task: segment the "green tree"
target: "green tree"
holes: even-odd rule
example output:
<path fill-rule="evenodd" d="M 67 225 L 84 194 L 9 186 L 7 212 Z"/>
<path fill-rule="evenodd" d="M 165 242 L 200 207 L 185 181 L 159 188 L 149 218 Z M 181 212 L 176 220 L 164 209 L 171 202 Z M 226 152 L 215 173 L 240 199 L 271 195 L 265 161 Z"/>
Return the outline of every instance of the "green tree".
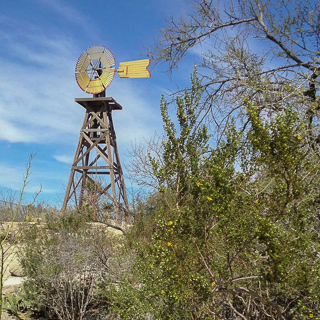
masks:
<path fill-rule="evenodd" d="M 299 112 L 289 106 L 276 112 L 270 117 L 261 117 L 261 108 L 244 96 L 243 101 L 251 130 L 247 133 L 239 129 L 236 121 L 230 123 L 219 146 L 208 148 L 209 137 L 205 126 L 198 123 L 195 111 L 203 94 L 202 87 L 194 73 L 190 92 L 186 91 L 183 98 L 177 98 L 177 121 L 171 120 L 168 115 L 166 102 L 162 100 L 161 108 L 166 137 L 161 159 L 150 157 L 155 177 L 158 181 L 158 194 L 152 195 L 146 205 L 146 209 L 132 232 L 143 240 L 135 246 L 137 257 L 134 277 L 121 286 L 118 297 L 125 292 L 135 298 L 135 304 L 124 313 L 120 304 L 116 304 L 118 313 L 125 319 L 144 319 L 146 312 L 151 312 L 156 319 L 277 319 L 301 319 L 318 317 L 319 301 L 318 291 L 320 270 L 319 265 L 319 169 L 317 152 L 310 143 L 309 123 L 303 112 Z M 144 223 L 153 226 L 143 228 Z M 140 231 L 147 230 L 147 234 Z"/>
<path fill-rule="evenodd" d="M 163 153 L 161 157 L 154 157 L 149 153 L 149 158 L 153 173 L 157 180 L 159 190 L 163 192 L 168 191 L 174 196 L 175 207 L 178 209 L 180 204 L 189 191 L 192 176 L 198 176 L 201 162 L 205 157 L 208 152 L 208 145 L 210 136 L 208 135 L 206 126 L 202 125 L 198 127 L 196 110 L 200 103 L 202 97 L 203 91 L 196 73 L 197 73 L 196 67 L 191 77 L 192 87 L 190 93 L 186 90 L 183 97 L 177 97 L 176 100 L 177 129 L 174 122 L 170 118 L 168 112 L 168 104 L 163 96 L 160 107 L 166 138 L 162 141 L 163 147 Z"/>
<path fill-rule="evenodd" d="M 137 258 L 135 268 L 136 274 L 124 288 L 139 300 L 139 307 L 125 314 L 124 318 L 143 319 L 147 310 L 157 319 L 296 319 L 319 318 L 319 223 L 319 105 L 318 101 L 319 49 L 318 25 L 319 5 L 314 1 L 248 0 L 221 2 L 202 0 L 191 1 L 189 11 L 180 19 L 171 18 L 155 48 L 150 48 L 150 55 L 157 61 L 167 61 L 169 73 L 178 67 L 181 59 L 191 52 L 191 48 L 213 48 L 202 53 L 199 74 L 193 74 L 191 88 L 176 95 L 177 120 L 170 120 L 167 103 L 163 98 L 161 105 L 165 136 L 162 147 L 149 154 L 149 163 L 158 190 L 146 201 L 133 231 L 140 242 L 135 247 Z M 204 117 L 209 120 L 214 139 L 210 141 L 207 128 L 203 124 Z"/>

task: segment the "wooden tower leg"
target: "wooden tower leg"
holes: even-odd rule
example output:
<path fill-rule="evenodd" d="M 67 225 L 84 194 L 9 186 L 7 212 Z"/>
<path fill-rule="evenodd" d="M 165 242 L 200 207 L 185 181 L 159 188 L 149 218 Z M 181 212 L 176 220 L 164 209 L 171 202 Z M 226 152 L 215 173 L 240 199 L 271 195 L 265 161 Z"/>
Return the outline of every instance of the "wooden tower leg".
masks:
<path fill-rule="evenodd" d="M 79 208 L 80 205 L 81 207 L 82 199 L 82 195 L 81 197 L 82 192 L 79 193 L 79 185 L 82 184 L 82 179 L 78 179 L 75 177 L 76 171 L 74 168 L 80 156 L 83 152 L 83 148 L 85 147 L 85 143 L 83 138 L 80 133 L 80 136 L 75 155 L 67 187 L 62 208 L 62 211 L 65 211 L 68 203 L 71 199 L 74 199 L 74 207 Z M 83 123 L 82 127 L 84 127 L 88 120 L 88 112 L 86 112 Z M 83 191 L 82 189 L 81 187 L 81 191 Z"/>
<path fill-rule="evenodd" d="M 99 202 L 105 202 L 112 204 L 117 221 L 120 223 L 129 212 L 129 208 L 127 196 L 116 140 L 116 136 L 113 124 L 112 115 L 112 110 L 120 110 L 123 108 L 111 98 L 103 97 L 95 97 L 88 99 L 76 99 L 76 101 L 86 109 L 84 120 L 80 133 L 80 137 L 72 166 L 68 184 L 62 208 L 62 211 L 66 210 L 68 204 L 72 203 L 76 208 L 81 209 L 83 205 L 89 205 L 93 207 L 93 215 L 97 213 L 97 206 Z"/>
<path fill-rule="evenodd" d="M 108 123 L 109 129 L 109 134 L 106 138 L 106 144 L 111 148 L 107 148 L 108 152 L 108 157 L 110 160 L 110 165 L 116 170 L 111 172 L 110 173 L 110 177 L 111 181 L 114 181 L 114 185 L 112 185 L 112 193 L 114 198 L 117 198 L 117 202 L 120 203 L 122 199 L 127 199 L 127 195 L 124 181 L 123 176 L 122 168 L 120 162 L 119 154 L 116 141 L 116 136 L 113 124 L 111 109 L 107 111 L 109 112 L 104 113 L 104 122 Z M 123 208 L 118 208 L 118 212 L 116 212 L 117 220 L 122 216 L 121 210 L 123 213 Z M 124 201 L 124 212 L 129 212 L 128 201 Z M 116 193 L 118 189 L 118 194 Z"/>

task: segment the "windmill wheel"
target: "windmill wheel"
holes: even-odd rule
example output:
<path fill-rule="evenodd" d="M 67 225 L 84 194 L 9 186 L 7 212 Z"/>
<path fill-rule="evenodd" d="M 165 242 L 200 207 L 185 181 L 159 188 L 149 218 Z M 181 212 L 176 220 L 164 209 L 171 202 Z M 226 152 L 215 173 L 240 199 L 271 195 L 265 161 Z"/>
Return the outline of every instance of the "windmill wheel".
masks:
<path fill-rule="evenodd" d="M 115 71 L 115 58 L 110 50 L 103 46 L 96 45 L 89 48 L 82 53 L 77 62 L 75 70 L 75 74 L 76 80 L 80 88 L 84 91 L 90 94 L 97 94 L 105 90 L 111 83 L 114 77 Z"/>

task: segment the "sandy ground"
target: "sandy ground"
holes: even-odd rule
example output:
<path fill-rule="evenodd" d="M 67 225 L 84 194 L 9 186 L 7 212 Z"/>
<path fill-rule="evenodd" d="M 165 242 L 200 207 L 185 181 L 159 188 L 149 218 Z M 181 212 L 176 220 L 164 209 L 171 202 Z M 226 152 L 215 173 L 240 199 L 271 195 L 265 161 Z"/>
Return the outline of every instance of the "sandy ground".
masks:
<path fill-rule="evenodd" d="M 6 287 L 11 286 L 19 285 L 26 279 L 22 277 L 9 277 L 8 279 L 4 281 L 4 291 Z"/>

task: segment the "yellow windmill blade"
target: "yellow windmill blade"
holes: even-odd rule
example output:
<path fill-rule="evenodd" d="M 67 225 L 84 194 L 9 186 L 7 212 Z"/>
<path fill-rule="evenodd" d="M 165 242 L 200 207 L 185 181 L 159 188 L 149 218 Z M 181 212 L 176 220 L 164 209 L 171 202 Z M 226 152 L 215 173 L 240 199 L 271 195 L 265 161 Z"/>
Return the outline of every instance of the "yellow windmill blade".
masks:
<path fill-rule="evenodd" d="M 130 61 L 126 62 L 122 62 L 119 64 L 119 68 L 117 70 L 118 75 L 119 73 L 120 78 L 147 78 L 152 76 L 147 68 L 150 64 L 151 59 L 144 59 L 142 60 Z"/>

